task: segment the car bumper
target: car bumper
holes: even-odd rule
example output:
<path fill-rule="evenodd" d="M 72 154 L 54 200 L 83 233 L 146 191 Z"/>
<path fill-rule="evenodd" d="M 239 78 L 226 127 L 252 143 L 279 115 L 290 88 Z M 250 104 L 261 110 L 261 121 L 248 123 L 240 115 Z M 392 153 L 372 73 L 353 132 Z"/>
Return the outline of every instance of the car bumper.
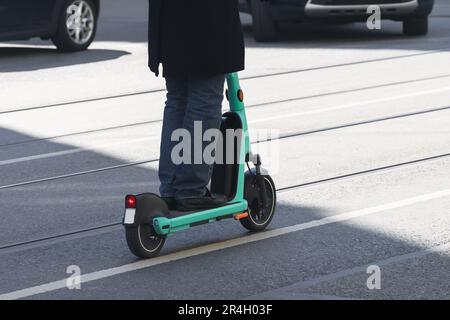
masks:
<path fill-rule="evenodd" d="M 330 18 L 346 16 L 367 16 L 367 11 L 371 5 L 364 4 L 358 5 L 322 5 L 313 3 L 314 0 L 310 0 L 305 7 L 305 15 L 312 18 Z M 405 2 L 381 4 L 376 5 L 380 10 L 381 16 L 386 15 L 411 15 L 418 7 L 418 0 L 410 0 L 412 1 Z"/>
<path fill-rule="evenodd" d="M 273 18 L 278 21 L 312 21 L 316 20 L 327 21 L 365 21 L 367 18 L 367 8 L 372 4 L 356 5 L 338 5 L 334 6 L 313 4 L 311 0 L 298 0 L 294 2 L 293 0 L 270 0 L 271 6 L 270 11 Z M 433 8 L 434 0 L 413 0 L 406 2 L 377 4 L 381 10 L 381 19 L 402 20 L 414 17 L 421 17 L 429 15 Z M 246 1 L 241 1 L 244 7 Z M 244 10 L 248 11 L 248 7 Z M 373 3 L 374 1 L 367 1 Z"/>

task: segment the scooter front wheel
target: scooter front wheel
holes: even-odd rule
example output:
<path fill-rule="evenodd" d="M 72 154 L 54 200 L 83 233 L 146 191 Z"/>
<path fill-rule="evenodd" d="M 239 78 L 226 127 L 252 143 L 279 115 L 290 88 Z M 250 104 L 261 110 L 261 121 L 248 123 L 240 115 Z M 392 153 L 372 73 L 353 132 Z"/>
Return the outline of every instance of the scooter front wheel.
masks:
<path fill-rule="evenodd" d="M 125 228 L 126 238 L 127 243 L 130 250 L 133 254 L 140 258 L 144 258 L 145 259 L 155 257 L 159 253 L 163 246 L 165 242 L 165 237 L 162 237 L 156 234 L 154 230 L 152 225 L 148 224 L 139 224 L 136 226 L 130 226 Z"/>
<path fill-rule="evenodd" d="M 272 178 L 268 175 L 264 175 L 265 191 L 265 195 L 262 195 L 256 174 L 253 172 L 247 172 L 245 177 L 244 196 L 248 203 L 248 217 L 239 220 L 244 227 L 251 231 L 262 231 L 269 225 L 274 215 L 276 204 L 276 189 Z M 262 200 L 261 196 L 265 196 L 265 205 Z"/>

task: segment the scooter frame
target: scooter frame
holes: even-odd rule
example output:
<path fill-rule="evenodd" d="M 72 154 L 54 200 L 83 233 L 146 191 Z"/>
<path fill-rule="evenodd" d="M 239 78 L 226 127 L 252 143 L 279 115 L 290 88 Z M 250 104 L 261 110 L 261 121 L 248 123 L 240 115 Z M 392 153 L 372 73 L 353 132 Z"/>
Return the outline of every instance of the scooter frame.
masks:
<path fill-rule="evenodd" d="M 128 195 L 126 199 L 126 206 L 123 224 L 128 232 L 132 246 L 138 245 L 139 248 L 143 248 L 142 240 L 140 234 L 140 226 L 151 223 L 154 235 L 163 239 L 179 231 L 203 224 L 222 220 L 228 218 L 234 218 L 239 221 L 248 229 L 254 231 L 261 231 L 270 223 L 276 204 L 276 191 L 272 179 L 266 173 L 262 173 L 260 155 L 252 155 L 244 102 L 244 96 L 239 81 L 238 73 L 231 73 L 226 75 L 227 88 L 226 95 L 231 110 L 223 115 L 223 122 L 222 131 L 240 129 L 241 131 L 238 135 L 233 137 L 234 141 L 234 159 L 232 164 L 219 164 L 215 165 L 211 182 L 211 191 L 218 193 L 225 194 L 229 200 L 225 205 L 215 208 L 175 216 L 173 212 L 169 212 L 165 203 L 160 197 L 154 194 Z M 269 214 L 264 222 L 258 223 L 251 217 L 249 204 L 246 199 L 250 198 L 252 202 L 251 206 L 254 206 L 256 195 L 259 208 L 267 208 L 266 191 L 270 191 L 273 196 Z M 246 171 L 249 161 L 255 165 L 254 170 Z M 144 200 L 141 209 L 137 210 L 136 202 Z M 160 246 L 146 252 L 144 254 L 157 252 Z M 271 186 L 271 190 L 266 189 L 266 182 Z M 228 152 L 226 140 L 224 152 Z M 255 189 L 247 189 L 254 188 L 255 183 L 260 186 Z M 143 256 L 139 252 L 137 256 Z"/>
<path fill-rule="evenodd" d="M 240 146 L 238 170 L 237 187 L 234 198 L 223 206 L 215 208 L 192 213 L 173 218 L 161 217 L 154 218 L 153 222 L 153 226 L 156 232 L 160 235 L 170 235 L 174 233 L 200 224 L 212 222 L 228 218 L 234 217 L 238 219 L 247 215 L 248 204 L 244 197 L 244 189 L 245 167 L 246 160 L 256 163 L 251 158 L 251 149 L 247 121 L 243 99 L 243 92 L 240 86 L 238 75 L 237 73 L 231 73 L 226 75 L 227 88 L 227 98 L 229 102 L 230 112 L 236 114 L 240 118 L 242 125 L 242 140 Z"/>

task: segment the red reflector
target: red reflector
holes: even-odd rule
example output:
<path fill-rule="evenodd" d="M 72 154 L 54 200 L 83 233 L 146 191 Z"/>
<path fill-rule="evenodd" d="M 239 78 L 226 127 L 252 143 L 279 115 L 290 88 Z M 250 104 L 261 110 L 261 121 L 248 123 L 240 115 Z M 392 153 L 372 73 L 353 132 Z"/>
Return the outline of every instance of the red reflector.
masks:
<path fill-rule="evenodd" d="M 136 208 L 136 197 L 133 195 L 127 195 L 126 198 L 126 202 L 125 200 L 126 204 L 126 208 Z"/>

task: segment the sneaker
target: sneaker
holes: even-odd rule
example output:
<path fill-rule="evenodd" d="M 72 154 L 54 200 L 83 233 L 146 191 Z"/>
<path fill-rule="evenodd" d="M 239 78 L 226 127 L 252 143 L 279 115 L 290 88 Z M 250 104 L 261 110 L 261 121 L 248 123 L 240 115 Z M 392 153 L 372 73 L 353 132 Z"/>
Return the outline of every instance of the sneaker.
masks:
<path fill-rule="evenodd" d="M 176 209 L 176 201 L 174 197 L 161 197 L 161 198 L 166 204 L 169 210 L 171 211 Z"/>
<path fill-rule="evenodd" d="M 205 196 L 192 198 L 178 199 L 176 201 L 176 210 L 181 211 L 196 211 L 210 209 L 222 206 L 226 204 L 228 200 L 226 196 L 217 194 L 216 195 L 212 195 L 208 192 Z"/>

